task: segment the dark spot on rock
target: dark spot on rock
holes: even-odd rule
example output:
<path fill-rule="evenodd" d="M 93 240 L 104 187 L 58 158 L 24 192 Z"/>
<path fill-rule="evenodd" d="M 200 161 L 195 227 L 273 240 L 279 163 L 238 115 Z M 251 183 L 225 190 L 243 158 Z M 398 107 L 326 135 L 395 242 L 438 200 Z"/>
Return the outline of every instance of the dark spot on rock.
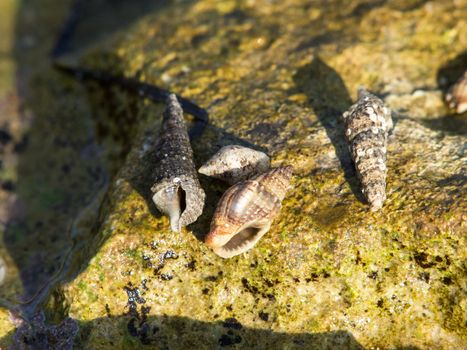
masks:
<path fill-rule="evenodd" d="M 166 281 L 171 280 L 173 279 L 173 275 L 172 274 L 168 274 L 169 273 L 165 274 L 161 274 L 160 277 L 161 279 Z"/>
<path fill-rule="evenodd" d="M 137 337 L 138 333 L 137 329 L 135 324 L 137 320 L 134 318 L 133 318 L 128 322 L 127 327 L 127 329 L 130 335 L 134 336 L 132 337 Z"/>
<path fill-rule="evenodd" d="M 208 289 L 210 288 L 204 288 L 203 290 L 202 288 L 202 292 L 204 295 L 208 295 L 210 290 Z"/>
<path fill-rule="evenodd" d="M 251 263 L 250 266 L 252 268 L 254 268 L 258 266 L 258 262 L 256 261 L 255 261 Z"/>
<path fill-rule="evenodd" d="M 216 276 L 207 276 L 205 279 L 206 281 L 213 282 L 217 281 L 218 277 Z"/>
<path fill-rule="evenodd" d="M 442 281 L 445 285 L 452 285 L 453 283 L 452 279 L 450 278 L 452 277 L 444 277 L 443 276 Z"/>
<path fill-rule="evenodd" d="M 262 311 L 260 311 L 259 314 L 260 319 L 261 319 L 266 322 L 269 320 L 269 314 Z"/>
<path fill-rule="evenodd" d="M 242 284 L 247 291 L 253 294 L 257 294 L 258 292 L 258 288 L 256 286 L 252 286 L 248 281 L 246 278 L 242 278 L 241 283 L 242 281 Z"/>
<path fill-rule="evenodd" d="M 141 287 L 142 289 L 147 291 L 148 289 L 147 285 L 146 285 L 148 281 L 147 279 L 143 279 L 141 282 Z"/>
<path fill-rule="evenodd" d="M 302 346 L 305 345 L 305 341 L 301 339 L 297 338 L 294 338 L 293 341 L 294 344 Z"/>
<path fill-rule="evenodd" d="M 185 268 L 186 267 L 191 271 L 195 271 L 196 269 L 196 261 L 194 259 L 189 262 L 190 263 L 185 264 Z"/>
<path fill-rule="evenodd" d="M 384 268 L 385 273 L 386 272 L 389 272 L 390 268 L 388 267 Z"/>
<path fill-rule="evenodd" d="M 326 278 L 330 277 L 331 276 L 330 273 L 329 273 L 326 271 L 323 272 L 323 277 Z"/>
<path fill-rule="evenodd" d="M 228 346 L 241 343 L 242 339 L 240 336 L 236 335 L 232 335 L 224 334 L 219 339 L 219 345 L 223 347 L 224 346 Z"/>
<path fill-rule="evenodd" d="M 109 317 L 113 316 L 111 315 L 111 311 L 109 306 L 106 302 L 105 307 L 106 313 L 107 317 L 111 318 Z"/>
<path fill-rule="evenodd" d="M 127 294 L 128 302 L 127 300 L 127 305 L 129 308 L 129 314 L 134 316 L 138 315 L 139 317 L 137 310 L 137 304 L 143 304 L 145 303 L 145 299 L 141 296 L 139 288 L 135 287 L 134 288 L 130 281 L 124 288 L 124 289 Z"/>
<path fill-rule="evenodd" d="M 357 264 L 357 265 L 361 263 L 362 262 L 361 258 L 360 253 L 361 252 L 357 251 L 357 255 L 356 257 L 355 264 Z"/>
<path fill-rule="evenodd" d="M 169 250 L 165 252 L 163 258 L 166 259 L 178 259 L 178 254 L 175 252 L 171 250 Z"/>
<path fill-rule="evenodd" d="M 1 129 L 0 130 L 0 143 L 1 145 L 5 145 L 9 143 L 12 139 L 12 137 L 10 133 L 5 130 Z"/>
<path fill-rule="evenodd" d="M 242 329 L 243 327 L 239 321 L 234 318 L 233 317 L 231 318 L 227 318 L 223 323 L 223 327 L 227 328 L 236 329 Z"/>
<path fill-rule="evenodd" d="M 233 311 L 233 305 L 231 305 L 233 304 L 229 305 L 225 308 L 229 311 Z"/>
<path fill-rule="evenodd" d="M 419 279 L 425 281 L 427 283 L 429 282 L 430 278 L 430 274 L 427 272 L 423 272 L 419 274 Z"/>
<path fill-rule="evenodd" d="M 446 255 L 445 254 L 446 265 L 448 266 L 452 265 L 451 264 L 449 257 Z"/>
<path fill-rule="evenodd" d="M 383 307 L 384 303 L 384 301 L 381 297 L 377 302 L 377 306 L 380 308 Z"/>
<path fill-rule="evenodd" d="M 368 277 L 375 280 L 377 278 L 378 274 L 378 272 L 376 271 L 372 271 L 369 275 L 368 273 Z"/>
<path fill-rule="evenodd" d="M 422 252 L 416 252 L 414 255 L 415 262 L 421 267 L 424 268 L 429 268 L 434 266 L 435 264 L 436 263 L 430 262 L 428 262 L 428 256 L 426 253 Z"/>
<path fill-rule="evenodd" d="M 299 281 L 301 280 L 297 277 L 293 277 L 293 281 L 297 283 L 301 282 Z"/>
<path fill-rule="evenodd" d="M 443 260 L 443 258 L 439 256 L 436 256 L 435 259 L 436 262 L 442 262 Z"/>
<path fill-rule="evenodd" d="M 1 188 L 6 191 L 11 192 L 13 192 L 14 191 L 16 186 L 15 185 L 12 181 L 8 180 L 1 184 Z"/>
<path fill-rule="evenodd" d="M 63 164 L 61 168 L 63 173 L 67 174 L 69 173 L 71 168 L 69 164 Z"/>

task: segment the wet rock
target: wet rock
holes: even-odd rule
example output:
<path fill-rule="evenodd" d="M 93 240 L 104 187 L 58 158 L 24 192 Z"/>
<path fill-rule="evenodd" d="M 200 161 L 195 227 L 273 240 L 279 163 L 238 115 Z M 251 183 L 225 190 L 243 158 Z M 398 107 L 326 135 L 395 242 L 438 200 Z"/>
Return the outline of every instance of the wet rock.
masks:
<path fill-rule="evenodd" d="M 225 189 L 213 180 L 202 184 L 207 194 L 207 207 L 197 223 L 178 233 L 168 232 L 168 218 L 158 216 L 134 180 L 136 171 L 151 171 L 153 164 L 141 162 L 146 131 L 159 128 L 160 107 L 139 102 L 138 96 L 112 94 L 95 97 L 97 106 L 115 105 L 119 111 L 142 111 L 134 106 L 144 104 L 144 118 L 132 119 L 125 132 L 132 135 L 122 143 L 127 152 L 113 179 L 88 242 L 92 257 L 81 256 L 79 272 L 63 287 L 70 317 L 79 321 L 86 335 L 75 341 L 83 348 L 136 348 L 148 343 L 171 349 L 214 347 L 341 349 L 387 348 L 452 349 L 465 347 L 465 293 L 462 286 L 465 274 L 465 234 L 462 227 L 466 196 L 463 136 L 444 127 L 447 110 L 437 83 L 437 71 L 466 46 L 466 25 L 459 1 L 426 2 L 412 1 L 410 6 L 393 6 L 386 2 L 353 1 L 347 8 L 337 1 L 308 4 L 294 1 L 236 3 L 204 0 L 194 3 L 182 2 L 148 14 L 125 32 L 117 34 L 83 58 L 82 64 L 144 79 L 161 86 L 170 75 L 169 88 L 209 109 L 212 124 L 201 138 L 192 142 L 196 162 L 199 166 L 214 153 L 226 133 L 265 149 L 275 165 L 290 164 L 296 169 L 295 190 L 283 201 L 283 209 L 267 236 L 251 251 L 227 261 L 217 257 L 200 240 L 208 230 L 216 196 Z M 388 143 L 387 201 L 380 212 L 371 213 L 357 195 L 358 183 L 346 147 L 340 114 L 356 99 L 354 93 L 361 84 L 368 87 L 394 111 L 395 126 Z M 140 286 L 144 279 L 146 288 L 138 288 L 136 310 L 130 316 L 127 286 Z M 108 130 L 114 131 L 122 120 L 109 118 Z"/>

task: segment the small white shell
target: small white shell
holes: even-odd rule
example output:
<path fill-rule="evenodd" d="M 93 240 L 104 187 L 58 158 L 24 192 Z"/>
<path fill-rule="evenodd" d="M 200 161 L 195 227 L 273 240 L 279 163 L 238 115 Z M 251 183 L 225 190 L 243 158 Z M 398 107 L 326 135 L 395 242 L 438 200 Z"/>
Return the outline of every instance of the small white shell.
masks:
<path fill-rule="evenodd" d="M 269 168 L 270 164 L 270 160 L 268 156 L 262 152 L 257 151 L 249 148 L 237 145 L 231 145 L 223 147 L 213 156 L 199 169 L 199 173 L 222 180 L 232 185 L 256 175 L 266 172 Z"/>

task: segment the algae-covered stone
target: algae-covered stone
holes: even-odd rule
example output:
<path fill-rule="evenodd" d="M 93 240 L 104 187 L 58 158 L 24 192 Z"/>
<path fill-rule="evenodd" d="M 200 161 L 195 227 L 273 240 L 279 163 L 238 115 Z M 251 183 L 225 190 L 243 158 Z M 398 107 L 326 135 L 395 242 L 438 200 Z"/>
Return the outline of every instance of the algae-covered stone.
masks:
<path fill-rule="evenodd" d="M 87 237 L 76 258 L 80 263 L 79 275 L 71 274 L 62 292 L 71 317 L 80 323 L 80 332 L 75 341 L 76 348 L 97 349 L 157 348 L 166 349 L 211 349 L 229 345 L 238 348 L 370 349 L 374 348 L 463 349 L 467 345 L 465 271 L 466 252 L 465 219 L 465 115 L 451 121 L 438 84 L 438 72 L 467 47 L 466 9 L 457 1 L 346 1 L 344 6 L 342 1 L 207 1 L 175 2 L 151 12 L 82 57 L 81 65 L 137 78 L 169 89 L 206 107 L 210 114 L 210 124 L 203 135 L 192 143 L 198 167 L 225 144 L 226 137 L 255 145 L 271 156 L 272 166 L 293 165 L 295 170 L 294 188 L 284 200 L 282 210 L 271 229 L 251 251 L 226 261 L 218 257 L 200 241 L 208 231 L 212 212 L 225 187 L 204 177 L 200 179 L 207 196 L 207 206 L 198 221 L 180 233 L 170 232 L 168 218 L 158 216 L 150 199 L 149 173 L 162 109 L 117 90 L 109 96 L 93 97 L 93 104 L 110 109 L 105 121 L 99 120 L 111 136 L 123 135 L 128 152 L 103 201 L 98 221 L 92 224 L 94 238 Z M 361 84 L 382 98 L 394 112 L 395 128 L 389 137 L 388 152 L 387 202 L 379 213 L 370 213 L 361 198 L 360 189 L 346 145 L 341 115 L 352 103 Z"/>
<path fill-rule="evenodd" d="M 209 348 L 230 344 L 245 348 L 298 347 L 332 348 L 332 341 L 354 339 L 340 344 L 340 348 L 387 348 L 404 347 L 459 349 L 465 347 L 465 291 L 463 284 L 465 253 L 462 220 L 465 209 L 465 170 L 462 149 L 465 120 L 459 118 L 457 130 L 442 127 L 447 112 L 436 82 L 437 70 L 466 47 L 464 11 L 456 1 L 414 3 L 411 7 L 354 1 L 343 7 L 336 0 L 319 4 L 293 1 L 233 3 L 220 9 L 217 1 L 202 1 L 195 4 L 178 3 L 141 20 L 129 31 L 116 36 L 110 49 L 95 51 L 82 61 L 102 70 L 104 54 L 117 57 L 125 75 L 132 76 L 136 71 L 145 81 L 167 87 L 209 109 L 212 126 L 192 145 L 200 164 L 217 150 L 223 131 L 268 150 L 274 165 L 291 164 L 297 169 L 296 183 L 271 231 L 247 254 L 225 261 L 215 256 L 199 240 L 207 231 L 212 210 L 223 189 L 220 184 L 202 181 L 208 194 L 208 208 L 197 223 L 179 235 L 170 232 L 167 220 L 150 215 L 150 205 L 137 190 L 133 168 L 141 162 L 142 141 L 136 141 L 109 195 L 110 209 L 100 229 L 108 238 L 86 268 L 65 290 L 71 304 L 70 315 L 86 324 L 87 335 L 80 340 L 87 346 L 120 347 L 150 344 L 164 348 Z M 360 199 L 358 184 L 345 145 L 340 115 L 356 98 L 356 87 L 362 85 L 381 95 L 395 112 L 396 127 L 389 139 L 387 203 L 380 213 L 370 214 Z M 155 113 L 142 130 L 159 118 Z M 310 337 L 292 339 L 294 333 Z"/>

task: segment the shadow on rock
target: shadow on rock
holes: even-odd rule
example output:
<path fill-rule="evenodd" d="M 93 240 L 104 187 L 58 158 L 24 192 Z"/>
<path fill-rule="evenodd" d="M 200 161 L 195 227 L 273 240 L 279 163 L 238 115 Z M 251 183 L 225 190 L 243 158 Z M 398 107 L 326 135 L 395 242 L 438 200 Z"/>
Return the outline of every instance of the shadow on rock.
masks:
<path fill-rule="evenodd" d="M 15 32 L 14 57 L 16 68 L 16 92 L 19 102 L 18 112 L 23 134 L 13 135 L 11 149 L 15 154 L 16 178 L 9 188 L 15 199 L 8 204 L 3 239 L 4 248 L 18 270 L 18 276 L 7 273 L 8 283 L 1 286 L 0 301 L 9 306 L 20 304 L 18 313 L 27 319 L 34 316 L 36 310 L 47 298 L 50 291 L 67 276 L 74 276 L 78 270 L 83 270 L 105 237 L 94 237 L 96 222 L 88 222 L 86 239 L 82 236 L 75 237 L 73 232 L 75 220 L 90 206 L 98 212 L 100 207 L 95 200 L 105 189 L 109 178 L 115 173 L 130 148 L 124 142 L 109 160 L 101 127 L 87 99 L 86 92 L 80 85 L 52 69 L 49 55 L 54 39 L 54 29 L 59 28 L 69 9 L 67 3 L 52 8 L 50 0 L 31 1 L 18 4 Z M 85 16 L 75 14 L 71 16 L 85 21 L 84 28 L 75 38 L 74 45 L 86 45 L 100 36 L 109 35 L 117 30 L 121 30 L 143 16 L 169 2 L 155 2 L 147 0 L 131 1 L 126 0 L 110 1 L 88 1 Z M 65 28 L 60 40 L 71 40 L 71 31 Z M 111 130 L 107 133 L 112 137 L 121 135 L 126 130 Z M 76 247 L 80 249 L 70 259 L 70 254 Z M 62 45 L 58 53 L 70 47 Z M 114 126 L 123 120 L 113 120 Z M 122 140 L 114 140 L 115 145 Z M 76 4 L 85 2 L 78 0 Z"/>
<path fill-rule="evenodd" d="M 337 72 L 316 55 L 312 61 L 299 69 L 293 78 L 297 89 L 301 92 L 306 94 L 309 102 L 318 118 L 325 129 L 327 134 L 335 149 L 336 155 L 344 172 L 344 176 L 356 198 L 363 202 L 365 201 L 361 191 L 359 182 L 357 178 L 345 137 L 345 128 L 342 115 L 351 105 L 352 101 L 343 81 Z"/>
<path fill-rule="evenodd" d="M 343 330 L 319 333 L 288 333 L 276 332 L 264 329 L 257 329 L 244 326 L 234 318 L 228 318 L 223 321 L 209 323 L 184 317 L 172 316 L 148 316 L 144 314 L 140 316 L 111 316 L 80 323 L 80 330 L 74 341 L 74 348 L 125 349 L 143 349 L 149 346 L 161 349 L 206 349 L 229 348 L 254 349 L 285 349 L 332 350 L 364 350 L 363 346 L 357 342 L 351 333 Z M 73 323 L 69 320 L 57 331 L 55 327 L 49 331 L 41 329 L 39 335 L 13 339 L 14 345 L 20 348 L 25 345 L 33 349 L 35 344 L 31 344 L 31 339 L 36 339 L 37 345 L 48 344 L 50 349 L 64 349 L 53 344 L 69 344 L 76 333 L 75 328 L 68 326 Z M 23 341 L 30 341 L 26 345 Z M 5 343 L 5 338 L 0 342 Z M 26 329 L 23 333 L 28 334 Z M 415 349 L 410 347 L 405 349 Z"/>
<path fill-rule="evenodd" d="M 454 58 L 447 62 L 441 67 L 439 69 L 437 73 L 437 77 L 438 87 L 443 91 L 444 99 L 446 96 L 446 94 L 451 86 L 458 80 L 467 69 L 467 50 L 458 55 Z"/>

